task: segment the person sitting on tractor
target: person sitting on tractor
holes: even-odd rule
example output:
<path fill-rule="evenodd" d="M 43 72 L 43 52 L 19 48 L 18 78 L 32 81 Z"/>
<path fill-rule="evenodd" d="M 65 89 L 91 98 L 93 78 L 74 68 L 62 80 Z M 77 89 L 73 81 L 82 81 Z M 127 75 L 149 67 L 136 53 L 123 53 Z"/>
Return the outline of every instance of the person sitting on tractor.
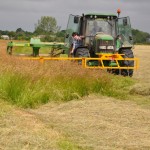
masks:
<path fill-rule="evenodd" d="M 93 28 L 91 32 L 91 35 L 94 35 L 98 32 L 102 32 L 102 28 L 98 26 L 97 21 L 94 21 L 93 24 Z"/>
<path fill-rule="evenodd" d="M 82 46 L 82 38 L 85 38 L 83 36 L 79 36 L 76 32 L 73 32 L 72 35 L 72 47 L 70 53 L 72 55 L 73 55 L 75 51 L 78 47 Z"/>

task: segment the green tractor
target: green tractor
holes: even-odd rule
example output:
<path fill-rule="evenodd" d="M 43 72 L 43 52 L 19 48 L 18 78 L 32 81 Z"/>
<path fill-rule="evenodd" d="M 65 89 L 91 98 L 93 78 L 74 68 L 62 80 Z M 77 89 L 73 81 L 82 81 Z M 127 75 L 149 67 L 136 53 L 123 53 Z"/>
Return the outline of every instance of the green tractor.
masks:
<path fill-rule="evenodd" d="M 76 32 L 80 35 L 84 36 L 83 42 L 82 40 L 83 45 L 77 48 L 74 53 L 74 57 L 84 57 L 95 58 L 88 61 L 87 60 L 87 65 L 90 66 L 98 66 L 103 68 L 107 68 L 107 71 L 116 74 L 120 74 L 126 76 L 132 76 L 134 67 L 135 61 L 132 49 L 133 48 L 132 31 L 129 17 L 125 17 L 121 18 L 119 17 L 120 11 L 118 11 L 118 15 L 110 14 L 92 13 L 86 14 L 82 14 L 82 16 L 70 15 L 69 18 L 66 32 L 65 43 L 68 49 L 68 55 L 69 53 L 69 49 L 71 48 L 72 40 L 72 32 Z M 100 58 L 100 60 L 97 59 Z"/>

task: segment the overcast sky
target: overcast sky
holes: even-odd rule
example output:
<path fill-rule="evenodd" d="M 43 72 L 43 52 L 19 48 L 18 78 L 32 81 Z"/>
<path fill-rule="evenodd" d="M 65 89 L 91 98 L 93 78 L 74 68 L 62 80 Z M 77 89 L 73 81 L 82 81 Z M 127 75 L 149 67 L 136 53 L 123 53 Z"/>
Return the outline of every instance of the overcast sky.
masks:
<path fill-rule="evenodd" d="M 96 12 L 108 13 L 112 13 L 116 14 L 117 9 L 120 8 L 122 12 L 120 16 L 130 16 L 132 26 L 134 29 L 138 29 L 150 33 L 150 0 L 0 0 L 0 30 L 4 30 L 15 31 L 16 29 L 21 27 L 23 30 L 28 31 L 34 31 L 35 25 L 39 19 L 43 16 L 51 16 L 56 18 L 58 26 L 61 26 L 61 30 L 66 28 L 69 14 L 80 15 L 83 13 Z"/>

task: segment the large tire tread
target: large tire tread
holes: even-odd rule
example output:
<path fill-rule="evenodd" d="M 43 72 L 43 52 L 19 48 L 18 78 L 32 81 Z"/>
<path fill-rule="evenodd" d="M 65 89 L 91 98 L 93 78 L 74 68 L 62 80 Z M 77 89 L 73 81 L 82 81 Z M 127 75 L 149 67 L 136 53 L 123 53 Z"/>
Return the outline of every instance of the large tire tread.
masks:
<path fill-rule="evenodd" d="M 132 50 L 130 49 L 121 49 L 119 52 L 119 54 L 124 54 L 124 56 L 122 57 L 127 58 L 134 58 L 134 55 Z M 132 60 L 125 60 L 121 62 L 121 66 L 122 66 L 125 67 L 123 66 L 128 67 L 134 67 L 134 61 Z M 128 76 L 132 77 L 133 75 L 133 69 L 123 69 L 121 72 L 122 75 L 124 76 Z"/>

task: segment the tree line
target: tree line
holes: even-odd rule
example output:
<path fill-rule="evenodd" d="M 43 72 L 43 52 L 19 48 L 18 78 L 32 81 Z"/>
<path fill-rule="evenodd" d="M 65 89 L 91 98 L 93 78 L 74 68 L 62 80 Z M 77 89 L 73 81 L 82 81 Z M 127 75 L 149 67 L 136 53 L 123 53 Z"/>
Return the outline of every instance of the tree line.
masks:
<path fill-rule="evenodd" d="M 41 38 L 42 41 L 46 41 L 51 42 L 56 41 L 60 42 L 64 42 L 65 32 L 65 30 L 60 30 L 60 28 L 61 27 L 57 26 L 57 22 L 55 18 L 50 16 L 42 16 L 35 25 L 35 28 L 33 32 L 24 31 L 22 28 L 19 28 L 15 31 L 4 31 L 0 30 L 0 38 L 3 35 L 8 35 L 10 39 L 17 40 L 29 40 L 33 37 L 37 37 Z"/>
<path fill-rule="evenodd" d="M 137 44 L 150 44 L 150 34 L 146 32 L 141 31 L 137 29 L 132 29 L 133 39 L 134 43 Z"/>
<path fill-rule="evenodd" d="M 57 26 L 57 22 L 55 18 L 50 16 L 42 16 L 35 25 L 35 27 L 34 32 L 31 32 L 25 31 L 21 28 L 19 28 L 15 31 L 4 31 L 0 30 L 0 38 L 2 34 L 3 35 L 7 35 L 11 38 L 9 39 L 20 40 L 29 40 L 33 37 L 39 37 L 43 40 L 42 41 L 54 42 L 52 41 L 63 42 L 64 42 L 65 32 L 65 30 L 61 30 L 60 31 L 61 27 Z M 150 44 L 150 34 L 146 32 L 141 31 L 137 29 L 132 29 L 133 37 L 134 44 Z"/>

